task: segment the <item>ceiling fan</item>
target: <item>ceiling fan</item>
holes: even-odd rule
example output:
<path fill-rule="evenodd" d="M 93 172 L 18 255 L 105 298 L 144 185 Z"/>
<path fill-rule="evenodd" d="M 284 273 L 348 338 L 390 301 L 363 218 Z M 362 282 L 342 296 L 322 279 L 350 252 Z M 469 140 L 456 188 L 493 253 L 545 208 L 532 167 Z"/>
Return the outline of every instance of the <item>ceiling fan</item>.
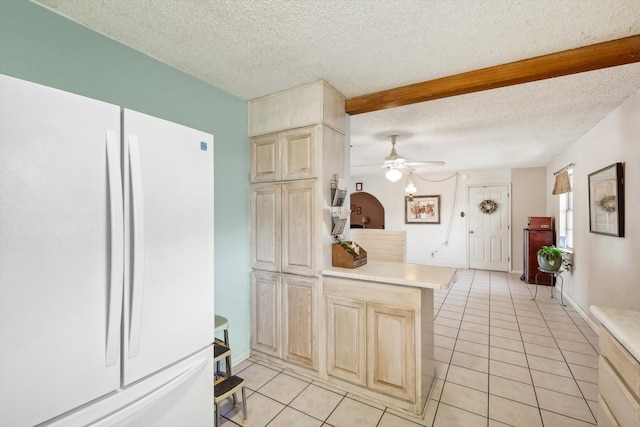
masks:
<path fill-rule="evenodd" d="M 386 173 L 386 177 L 389 181 L 394 182 L 398 181 L 402 175 L 402 169 L 412 171 L 416 170 L 411 166 L 416 166 L 428 164 L 431 165 L 444 165 L 445 161 L 411 161 L 404 157 L 399 155 L 398 154 L 395 147 L 398 135 L 390 135 L 392 147 L 390 154 L 383 159 L 382 163 L 376 164 L 381 168 L 385 168 L 389 170 Z M 373 165 L 357 165 L 354 167 L 371 166 L 375 166 Z"/>

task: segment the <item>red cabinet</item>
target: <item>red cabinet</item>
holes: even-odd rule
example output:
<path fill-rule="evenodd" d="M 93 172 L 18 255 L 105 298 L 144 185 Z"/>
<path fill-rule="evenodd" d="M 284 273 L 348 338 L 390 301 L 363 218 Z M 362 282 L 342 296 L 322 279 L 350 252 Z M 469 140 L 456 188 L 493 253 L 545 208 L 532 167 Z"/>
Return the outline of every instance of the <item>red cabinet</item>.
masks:
<path fill-rule="evenodd" d="M 526 228 L 524 230 L 524 272 L 523 274 L 525 283 L 532 284 L 536 284 L 535 277 L 538 272 L 537 251 L 543 246 L 555 245 L 555 234 L 553 230 L 534 230 Z M 550 274 L 540 273 L 538 277 L 538 284 L 545 285 L 552 285 L 552 278 Z"/>

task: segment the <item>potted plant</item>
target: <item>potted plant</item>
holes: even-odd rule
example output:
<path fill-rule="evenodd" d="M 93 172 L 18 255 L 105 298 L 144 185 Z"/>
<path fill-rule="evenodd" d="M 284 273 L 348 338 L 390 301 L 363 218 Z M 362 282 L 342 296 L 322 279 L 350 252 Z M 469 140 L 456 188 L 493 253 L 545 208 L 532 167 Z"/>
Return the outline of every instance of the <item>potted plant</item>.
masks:
<path fill-rule="evenodd" d="M 553 245 L 549 246 L 544 246 L 538 250 L 537 255 L 538 262 L 540 269 L 545 270 L 554 271 L 558 271 L 562 264 L 562 258 L 563 252 L 559 249 Z"/>

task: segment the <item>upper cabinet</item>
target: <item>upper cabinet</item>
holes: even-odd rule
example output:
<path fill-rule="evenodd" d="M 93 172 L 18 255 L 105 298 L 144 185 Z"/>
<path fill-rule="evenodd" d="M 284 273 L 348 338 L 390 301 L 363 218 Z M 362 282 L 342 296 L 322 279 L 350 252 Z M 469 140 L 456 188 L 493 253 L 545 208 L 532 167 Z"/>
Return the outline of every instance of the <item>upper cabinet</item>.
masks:
<path fill-rule="evenodd" d="M 270 182 L 280 180 L 280 147 L 278 134 L 271 134 L 250 138 L 250 161 L 251 183 L 262 182 Z"/>
<path fill-rule="evenodd" d="M 251 100 L 248 105 L 249 119 L 248 127 L 250 140 L 251 176 L 251 183 L 282 181 L 316 178 L 329 179 L 335 173 L 340 176 L 346 176 L 347 170 L 345 162 L 345 98 L 324 81 L 317 81 L 309 84 L 267 96 Z M 326 169 L 326 165 L 331 165 L 330 170 Z"/>
<path fill-rule="evenodd" d="M 316 199 L 316 180 L 303 180 L 283 183 L 259 183 L 251 186 L 251 265 L 252 269 L 311 276 L 317 276 L 319 267 L 317 258 L 318 250 L 318 231 L 317 217 L 318 203 Z"/>
<path fill-rule="evenodd" d="M 334 241 L 331 211 L 332 201 L 331 180 L 334 176 L 348 177 L 348 167 L 346 161 L 348 146 L 345 136 L 345 98 L 323 80 L 315 82 L 249 101 L 250 177 L 252 188 L 252 254 L 251 265 L 254 269 L 312 276 L 319 276 L 323 267 L 331 266 L 331 245 Z"/>
<path fill-rule="evenodd" d="M 250 138 L 251 160 L 251 183 L 295 180 L 313 178 L 318 177 L 318 163 L 322 153 L 318 151 L 321 132 L 321 125 L 316 125 Z"/>
<path fill-rule="evenodd" d="M 345 97 L 325 82 L 320 80 L 291 89 L 251 100 L 248 105 L 248 133 L 250 137 L 275 133 L 286 130 L 295 129 L 322 123 L 345 135 Z"/>

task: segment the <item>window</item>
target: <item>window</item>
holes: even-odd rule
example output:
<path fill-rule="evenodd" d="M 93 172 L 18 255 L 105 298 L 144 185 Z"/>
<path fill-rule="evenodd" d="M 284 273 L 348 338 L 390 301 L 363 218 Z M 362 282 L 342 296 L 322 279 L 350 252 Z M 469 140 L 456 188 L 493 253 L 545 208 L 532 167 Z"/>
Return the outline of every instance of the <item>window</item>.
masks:
<path fill-rule="evenodd" d="M 559 195 L 559 207 L 558 230 L 558 247 L 569 250 L 573 249 L 573 191 Z M 573 188 L 573 170 L 571 167 L 568 172 L 572 190 Z"/>

